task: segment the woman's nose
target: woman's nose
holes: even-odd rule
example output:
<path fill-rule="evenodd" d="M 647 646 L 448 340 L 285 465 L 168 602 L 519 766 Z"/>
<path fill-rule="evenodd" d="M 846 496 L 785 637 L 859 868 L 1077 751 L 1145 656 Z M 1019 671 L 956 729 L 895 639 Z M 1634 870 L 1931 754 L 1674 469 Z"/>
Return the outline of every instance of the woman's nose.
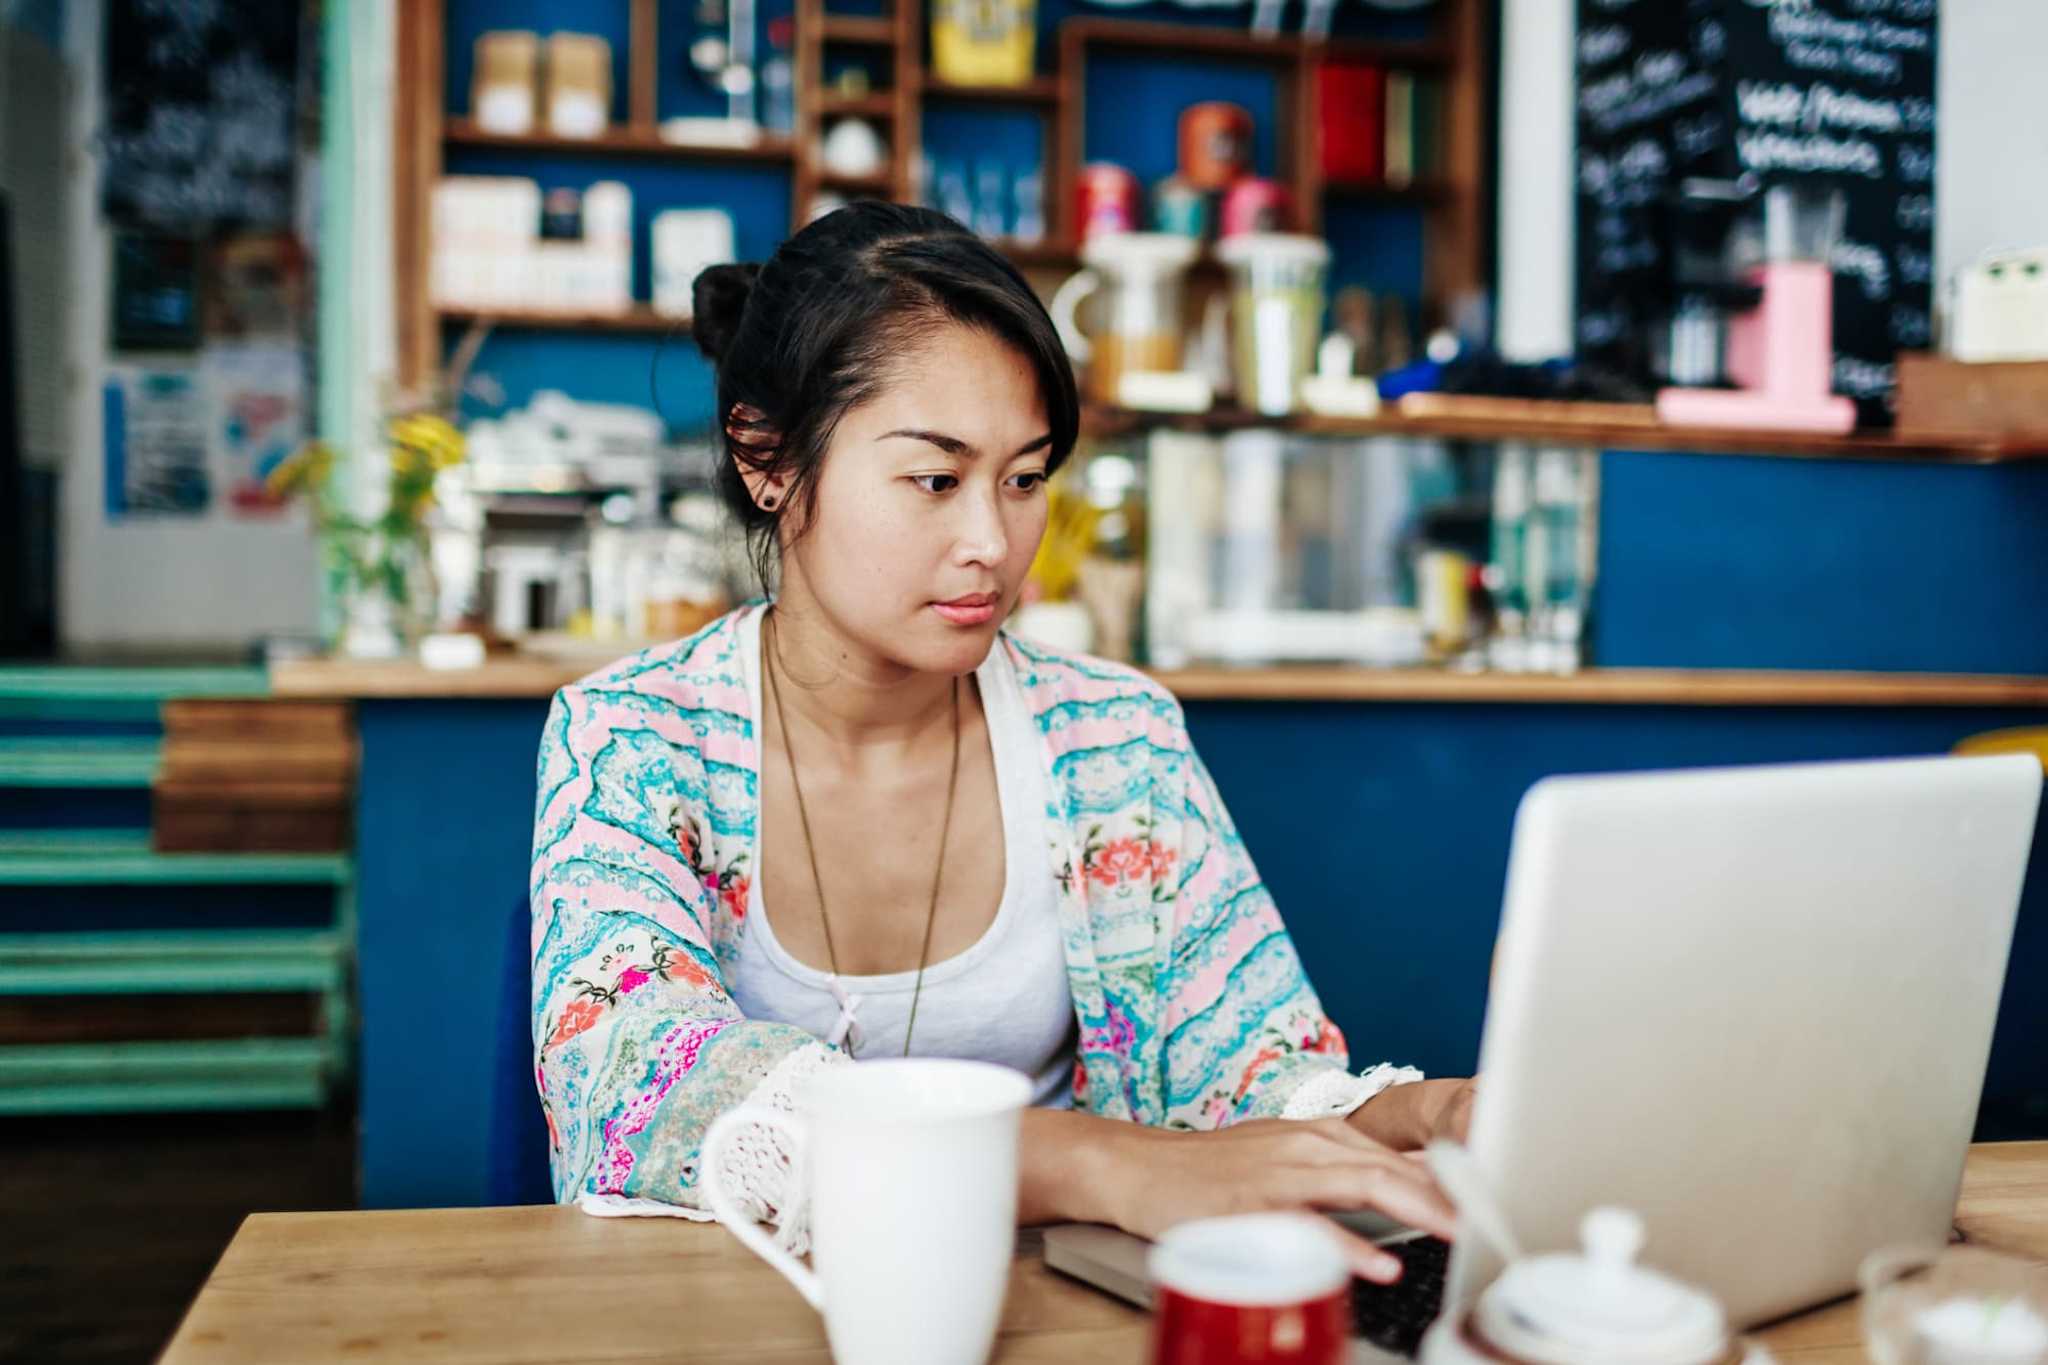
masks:
<path fill-rule="evenodd" d="M 962 562 L 992 564 L 1001 562 L 1007 551 L 1007 536 L 998 502 L 994 496 L 974 495 L 960 500 L 958 504 L 963 510 L 963 521 L 958 530 L 957 551 Z"/>

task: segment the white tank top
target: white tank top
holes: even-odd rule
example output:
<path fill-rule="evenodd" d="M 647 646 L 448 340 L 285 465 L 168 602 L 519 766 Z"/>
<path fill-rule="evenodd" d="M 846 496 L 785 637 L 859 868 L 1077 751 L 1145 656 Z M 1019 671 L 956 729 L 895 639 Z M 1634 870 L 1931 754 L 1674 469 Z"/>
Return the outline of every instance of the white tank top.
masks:
<path fill-rule="evenodd" d="M 1009 1066 L 1033 1078 L 1033 1104 L 1053 1108 L 1071 1108 L 1071 1081 L 1078 1033 L 1058 919 L 1057 886 L 1044 843 L 1050 787 L 1037 731 L 1006 653 L 995 647 L 976 671 L 991 743 L 1005 838 L 1005 883 L 997 914 L 986 933 L 963 953 L 926 967 L 911 1055 L 987 1061 Z M 797 961 L 775 937 L 757 874 L 751 881 L 739 955 L 726 986 L 745 1017 L 787 1023 L 826 1038 L 842 1016 L 841 995 L 852 1005 L 858 1056 L 869 1059 L 901 1056 L 917 972 L 837 977 Z M 753 716 L 761 717 L 760 611 L 752 611 L 741 622 L 741 646 Z M 752 864 L 759 868 L 760 818 L 758 814 Z"/>

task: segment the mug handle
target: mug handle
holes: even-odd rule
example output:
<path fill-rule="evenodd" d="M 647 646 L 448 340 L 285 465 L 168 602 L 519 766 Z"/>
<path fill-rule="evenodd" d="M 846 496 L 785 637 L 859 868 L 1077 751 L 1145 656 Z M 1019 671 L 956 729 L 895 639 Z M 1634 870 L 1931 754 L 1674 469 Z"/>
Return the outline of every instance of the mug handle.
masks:
<path fill-rule="evenodd" d="M 1100 285 L 1100 276 L 1092 269 L 1081 269 L 1063 282 L 1055 292 L 1048 310 L 1063 345 L 1073 360 L 1080 364 L 1090 363 L 1093 347 L 1078 327 L 1076 312 L 1082 300 Z"/>
<path fill-rule="evenodd" d="M 815 1310 L 824 1311 L 823 1287 L 819 1276 L 773 1240 L 721 1182 L 722 1159 L 726 1149 L 741 1128 L 757 1125 L 780 1129 L 792 1139 L 800 1156 L 790 1172 L 792 1185 L 800 1181 L 802 1174 L 801 1154 L 807 1141 L 807 1128 L 798 1116 L 767 1105 L 742 1105 L 719 1115 L 708 1128 L 700 1154 L 705 1199 L 715 1217 L 746 1245 L 788 1280 Z"/>

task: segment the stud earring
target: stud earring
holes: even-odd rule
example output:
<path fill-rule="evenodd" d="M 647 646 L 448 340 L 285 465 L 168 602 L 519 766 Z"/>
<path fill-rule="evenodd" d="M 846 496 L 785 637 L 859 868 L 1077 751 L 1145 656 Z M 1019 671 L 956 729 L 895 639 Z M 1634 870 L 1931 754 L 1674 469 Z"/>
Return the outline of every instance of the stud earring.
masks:
<path fill-rule="evenodd" d="M 764 510 L 771 510 L 777 505 L 777 499 L 771 496 L 763 499 L 761 505 Z"/>

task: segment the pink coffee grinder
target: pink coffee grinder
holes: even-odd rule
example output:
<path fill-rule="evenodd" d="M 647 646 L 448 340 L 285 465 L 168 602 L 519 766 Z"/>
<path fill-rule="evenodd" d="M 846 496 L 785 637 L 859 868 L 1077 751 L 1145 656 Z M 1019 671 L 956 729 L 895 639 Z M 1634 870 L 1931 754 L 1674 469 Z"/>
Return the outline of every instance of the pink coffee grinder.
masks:
<path fill-rule="evenodd" d="M 1784 430 L 1839 434 L 1852 430 L 1857 412 L 1852 400 L 1832 394 L 1832 305 L 1834 280 L 1829 258 L 1844 225 L 1845 201 L 1839 189 L 1787 184 L 1770 187 L 1763 196 L 1762 241 L 1739 233 L 1730 251 L 1755 263 L 1742 276 L 1762 291 L 1758 305 L 1729 319 L 1726 369 L 1735 389 L 1666 388 L 1657 395 L 1656 412 L 1665 425 L 1703 428 Z"/>

